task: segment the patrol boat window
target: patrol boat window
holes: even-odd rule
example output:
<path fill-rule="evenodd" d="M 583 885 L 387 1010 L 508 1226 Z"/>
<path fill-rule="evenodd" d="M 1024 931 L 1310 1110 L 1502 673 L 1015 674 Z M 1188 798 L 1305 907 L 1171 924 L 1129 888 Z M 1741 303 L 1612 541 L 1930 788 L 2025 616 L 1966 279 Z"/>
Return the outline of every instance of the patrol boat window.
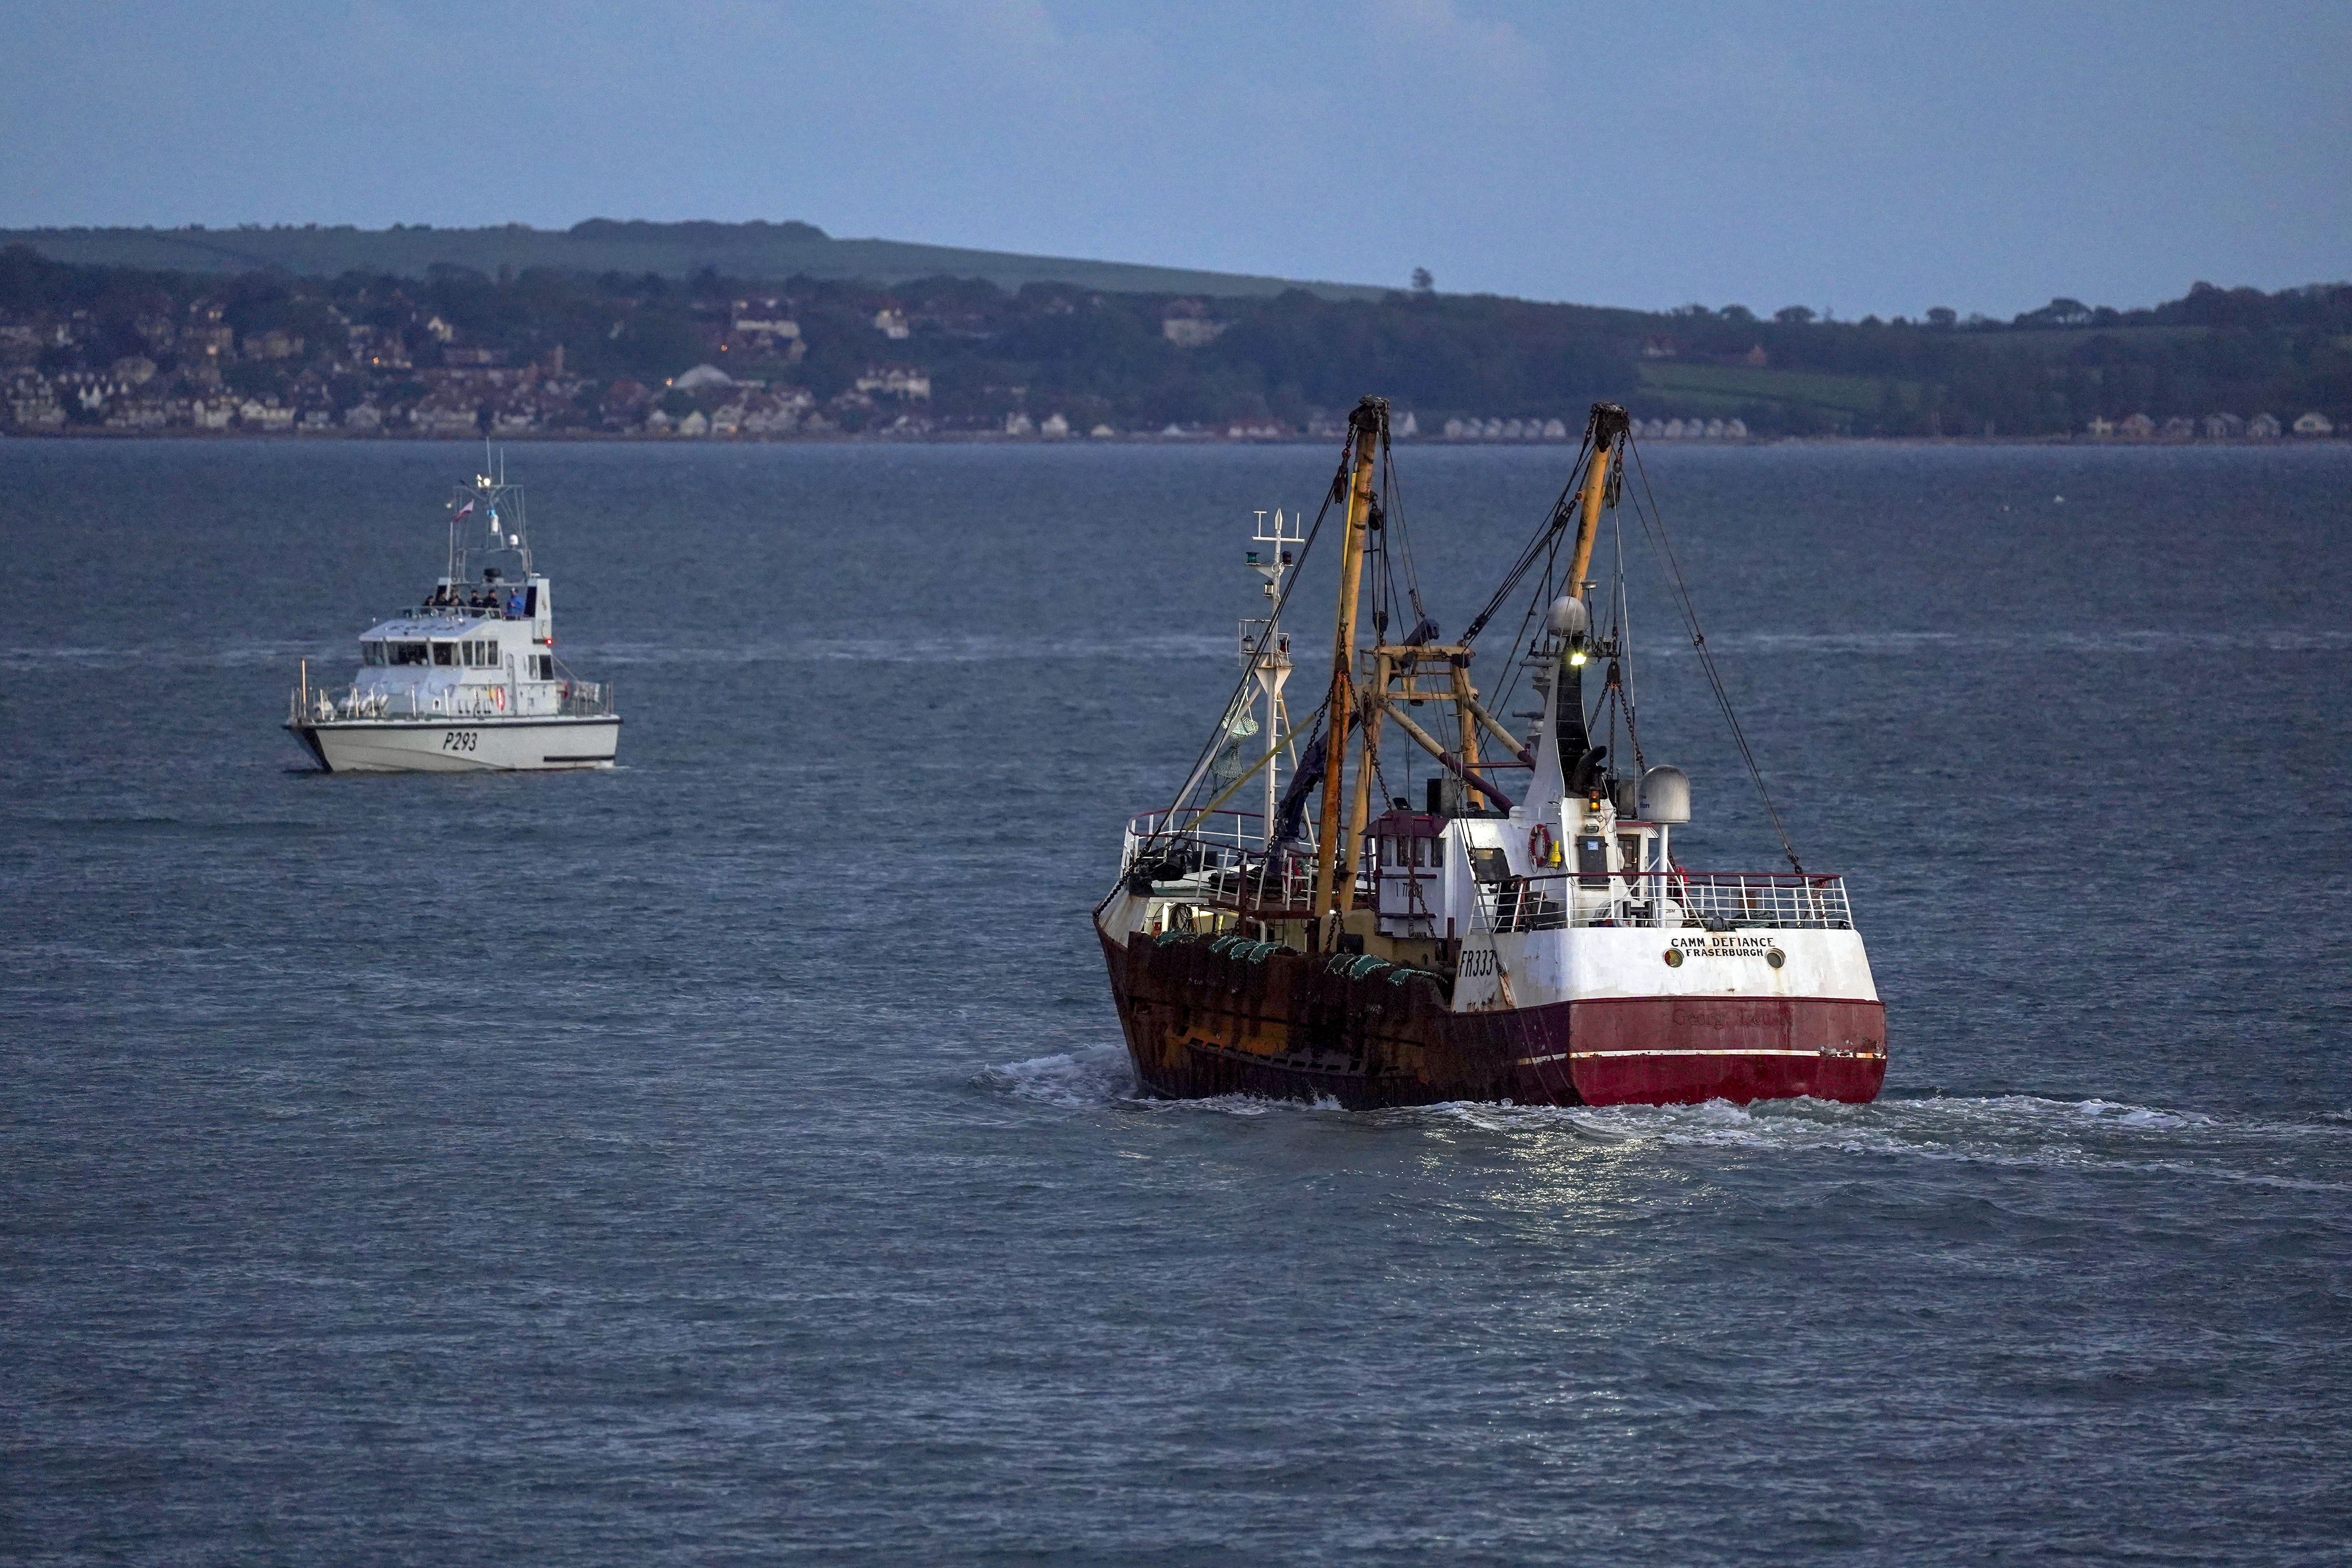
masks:
<path fill-rule="evenodd" d="M 428 646 L 425 641 L 411 642 L 391 642 L 383 645 L 388 654 L 388 662 L 393 666 L 423 665 L 428 663 Z"/>
<path fill-rule="evenodd" d="M 368 640 L 362 643 L 362 664 L 366 666 L 380 667 L 386 664 L 385 646 L 381 640 Z"/>
<path fill-rule="evenodd" d="M 457 662 L 457 644 L 450 642 L 436 642 L 432 645 L 433 650 L 433 663 L 436 666 L 454 666 Z"/>

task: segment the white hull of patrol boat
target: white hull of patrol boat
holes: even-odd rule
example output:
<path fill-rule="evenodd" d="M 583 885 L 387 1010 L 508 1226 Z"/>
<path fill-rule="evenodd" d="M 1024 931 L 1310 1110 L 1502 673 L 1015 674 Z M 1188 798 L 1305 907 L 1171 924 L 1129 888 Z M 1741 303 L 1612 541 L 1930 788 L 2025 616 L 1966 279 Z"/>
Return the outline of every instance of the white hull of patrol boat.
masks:
<path fill-rule="evenodd" d="M 336 773 L 539 771 L 614 767 L 621 720 L 614 715 L 571 717 L 411 719 L 341 719 L 289 724 L 327 771 Z"/>

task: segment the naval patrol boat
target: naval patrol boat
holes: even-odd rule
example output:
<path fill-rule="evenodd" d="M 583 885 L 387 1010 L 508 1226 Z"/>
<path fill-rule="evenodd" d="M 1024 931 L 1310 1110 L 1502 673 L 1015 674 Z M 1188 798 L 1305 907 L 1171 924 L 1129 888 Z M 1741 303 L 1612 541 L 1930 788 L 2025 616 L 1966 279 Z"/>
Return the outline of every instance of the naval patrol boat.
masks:
<path fill-rule="evenodd" d="M 1386 402 L 1368 397 L 1358 406 L 1324 509 L 1303 531 L 1279 511 L 1250 556 L 1270 607 L 1241 627 L 1238 684 L 1171 806 L 1129 820 L 1115 883 L 1093 912 L 1127 1046 L 1143 1090 L 1173 1099 L 1243 1094 L 1335 1102 L 1349 1109 L 1467 1100 L 1561 1105 L 1874 1099 L 1887 1069 L 1885 1016 L 1841 876 L 1805 869 L 1754 766 L 1648 490 L 1623 484 L 1633 436 L 1622 407 L 1594 405 L 1577 466 L 1549 515 L 1462 635 L 1447 642 L 1423 606 L 1391 468 Z M 1675 829 L 1691 820 L 1691 782 L 1679 768 L 1648 762 L 1637 719 L 1620 528 L 1612 588 L 1591 574 L 1603 526 L 1627 500 L 1661 557 L 1691 645 L 1781 841 L 1787 871 L 1711 871 L 1685 867 L 1673 853 Z M 1292 669 L 1286 582 L 1338 506 L 1339 597 L 1328 682 L 1314 710 L 1295 721 L 1284 691 Z M 1486 701 L 1470 677 L 1481 631 L 1525 603 Z"/>
<path fill-rule="evenodd" d="M 373 626 L 360 636 L 360 668 L 352 681 L 338 689 L 312 683 L 306 660 L 291 697 L 286 726 L 328 772 L 467 772 L 612 768 L 621 724 L 611 684 L 578 679 L 555 654 L 551 582 L 533 564 L 522 486 L 507 482 L 501 466 L 457 487 L 449 503 L 447 570 L 422 604 Z"/>

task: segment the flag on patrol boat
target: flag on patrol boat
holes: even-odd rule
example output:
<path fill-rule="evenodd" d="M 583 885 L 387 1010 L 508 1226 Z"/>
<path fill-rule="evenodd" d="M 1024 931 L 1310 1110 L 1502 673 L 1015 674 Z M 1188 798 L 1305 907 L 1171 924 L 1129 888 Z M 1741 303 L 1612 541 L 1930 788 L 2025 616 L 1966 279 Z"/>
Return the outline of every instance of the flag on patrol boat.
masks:
<path fill-rule="evenodd" d="M 469 499 L 464 506 L 456 512 L 455 519 L 461 520 L 475 510 L 475 501 Z"/>

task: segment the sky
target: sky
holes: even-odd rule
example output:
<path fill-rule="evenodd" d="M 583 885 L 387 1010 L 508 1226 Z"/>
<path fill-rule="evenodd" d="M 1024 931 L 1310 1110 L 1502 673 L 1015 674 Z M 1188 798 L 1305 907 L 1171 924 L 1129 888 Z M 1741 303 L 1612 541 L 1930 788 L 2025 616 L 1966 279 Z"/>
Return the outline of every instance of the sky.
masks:
<path fill-rule="evenodd" d="M 806 220 L 834 234 L 1398 286 L 1426 267 L 1441 289 L 1635 307 L 1805 304 L 1844 319 L 1948 308 L 2004 317 L 2063 296 L 2126 308 L 2180 296 L 2193 280 L 2272 289 L 2352 278 L 2352 0 L 2109 4 L 1531 4 L 1408 0 L 1311 5 L 877 0 L 856 5 L 728 0 L 558 5 L 509 1 L 14 0 L 0 72 L 0 226 L 286 223 L 568 226 L 584 217 Z"/>

